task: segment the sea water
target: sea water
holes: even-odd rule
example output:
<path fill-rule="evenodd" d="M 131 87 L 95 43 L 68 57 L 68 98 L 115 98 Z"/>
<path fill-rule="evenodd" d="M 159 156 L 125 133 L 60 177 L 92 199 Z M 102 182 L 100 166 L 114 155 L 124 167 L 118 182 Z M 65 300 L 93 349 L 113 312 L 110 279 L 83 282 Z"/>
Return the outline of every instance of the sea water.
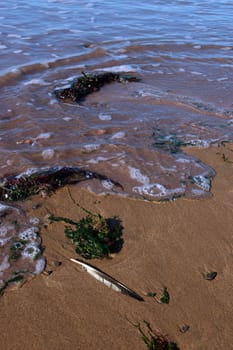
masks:
<path fill-rule="evenodd" d="M 145 200 L 169 200 L 182 196 L 196 199 L 209 197 L 211 193 L 211 180 L 216 175 L 213 169 L 185 152 L 185 146 L 207 147 L 211 144 L 233 140 L 233 103 L 232 99 L 233 57 L 233 1 L 195 0 L 178 0 L 137 2 L 129 0 L 109 1 L 94 0 L 86 1 L 62 0 L 22 1 L 0 2 L 0 87 L 1 91 L 0 148 L 0 177 L 27 172 L 31 169 L 56 166 L 74 166 L 99 173 L 121 184 L 117 193 L 111 181 L 90 180 L 78 185 L 100 194 L 110 193 L 139 198 Z M 2 285 L 13 272 L 21 271 L 40 272 L 44 265 L 43 258 L 36 266 L 40 248 L 37 225 L 31 225 L 29 217 L 15 209 L 4 208 L 1 221 L 0 278 Z M 69 86 L 73 79 L 85 73 L 98 73 L 108 71 L 117 72 L 123 75 L 134 75 L 141 81 L 125 84 L 113 83 L 90 95 L 79 104 L 67 104 L 57 101 L 54 94 L 55 89 Z M 10 258 L 7 252 L 18 239 L 24 245 L 20 248 L 23 253 L 21 259 L 26 265 L 19 268 L 18 263 Z M 24 215 L 22 231 L 9 224 L 12 215 Z M 28 232 L 27 240 L 21 239 L 22 232 Z"/>

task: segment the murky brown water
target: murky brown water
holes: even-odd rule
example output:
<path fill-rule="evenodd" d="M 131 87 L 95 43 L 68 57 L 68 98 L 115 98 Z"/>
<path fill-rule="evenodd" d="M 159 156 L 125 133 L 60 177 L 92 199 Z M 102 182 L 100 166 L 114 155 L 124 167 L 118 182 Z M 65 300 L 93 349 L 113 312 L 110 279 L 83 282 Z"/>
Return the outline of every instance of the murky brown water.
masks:
<path fill-rule="evenodd" d="M 216 173 L 205 164 L 185 153 L 185 145 L 207 147 L 212 143 L 233 140 L 233 121 L 232 82 L 233 78 L 232 17 L 232 4 L 228 1 L 170 1 L 166 2 L 158 1 L 135 5 L 132 1 L 121 2 L 83 1 L 78 5 L 73 1 L 50 0 L 41 2 L 27 1 L 0 4 L 1 30 L 0 48 L 1 62 L 0 72 L 1 108 L 0 131 L 0 177 L 25 172 L 44 167 L 59 166 L 76 166 L 106 175 L 122 185 L 123 190 L 119 188 L 119 194 L 152 200 L 170 199 L 182 196 L 194 198 L 204 198 L 210 196 L 211 180 Z M 82 71 L 93 73 L 108 71 L 134 75 L 141 81 L 125 84 L 113 83 L 90 95 L 80 104 L 65 104 L 56 100 L 54 90 L 70 83 L 73 78 L 81 75 Z M 98 193 L 115 193 L 111 182 L 92 180 L 79 185 Z"/>

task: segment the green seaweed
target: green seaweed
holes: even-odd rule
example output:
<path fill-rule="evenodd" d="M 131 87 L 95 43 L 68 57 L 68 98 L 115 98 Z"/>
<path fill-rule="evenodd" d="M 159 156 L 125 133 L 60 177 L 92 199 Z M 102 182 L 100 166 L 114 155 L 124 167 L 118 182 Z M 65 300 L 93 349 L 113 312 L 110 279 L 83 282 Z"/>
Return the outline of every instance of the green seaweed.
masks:
<path fill-rule="evenodd" d="M 67 237 L 71 239 L 72 242 L 75 246 L 76 252 L 83 257 L 87 259 L 100 258 L 108 257 L 112 253 L 118 252 L 122 247 L 123 243 L 122 234 L 122 227 L 118 218 L 115 217 L 107 219 L 99 214 L 94 214 L 88 211 L 88 215 L 80 220 L 76 222 L 68 218 L 51 216 L 48 218 L 52 221 L 63 221 L 70 225 L 65 225 L 64 230 Z"/>
<path fill-rule="evenodd" d="M 179 348 L 176 343 L 172 342 L 171 342 L 163 335 L 153 330 L 148 321 L 143 320 L 145 330 L 143 327 L 140 322 L 134 325 L 139 331 L 141 335 L 142 339 L 146 345 L 148 350 L 179 350 Z"/>
<path fill-rule="evenodd" d="M 20 258 L 22 250 L 24 249 L 24 244 L 27 242 L 20 240 L 16 241 L 13 241 L 11 246 L 10 249 L 10 259 L 13 260 L 18 260 L 16 259 Z"/>
<path fill-rule="evenodd" d="M 170 296 L 168 291 L 166 287 L 164 287 L 163 292 L 163 294 L 160 299 L 160 302 L 164 304 L 169 304 L 170 300 Z"/>

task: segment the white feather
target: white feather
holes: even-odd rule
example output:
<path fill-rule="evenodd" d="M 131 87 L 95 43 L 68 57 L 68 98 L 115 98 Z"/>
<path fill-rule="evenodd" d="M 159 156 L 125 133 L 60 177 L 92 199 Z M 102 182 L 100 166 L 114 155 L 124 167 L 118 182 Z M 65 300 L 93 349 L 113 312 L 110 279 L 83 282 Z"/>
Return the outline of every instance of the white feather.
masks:
<path fill-rule="evenodd" d="M 93 277 L 104 284 L 108 287 L 117 292 L 121 292 L 122 293 L 130 296 L 140 301 L 143 301 L 143 298 L 138 294 L 131 289 L 126 286 L 109 275 L 97 268 L 78 259 L 75 259 L 71 258 L 70 260 L 75 263 L 80 265 L 83 269 Z"/>

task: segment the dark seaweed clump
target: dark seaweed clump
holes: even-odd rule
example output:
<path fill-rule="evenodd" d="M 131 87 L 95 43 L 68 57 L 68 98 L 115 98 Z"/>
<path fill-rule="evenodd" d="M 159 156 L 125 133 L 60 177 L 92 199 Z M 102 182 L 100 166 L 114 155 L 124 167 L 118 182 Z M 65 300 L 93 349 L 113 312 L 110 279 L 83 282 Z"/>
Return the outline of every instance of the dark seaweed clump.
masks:
<path fill-rule="evenodd" d="M 107 72 L 99 74 L 87 74 L 83 72 L 81 73 L 84 75 L 78 78 L 73 81 L 70 87 L 62 89 L 55 90 L 55 94 L 58 99 L 64 102 L 80 102 L 88 95 L 99 90 L 103 86 L 112 82 L 125 82 L 138 81 L 137 77 L 129 76 L 123 76 L 117 73 Z"/>
<path fill-rule="evenodd" d="M 59 188 L 68 184 L 73 184 L 95 178 L 99 180 L 108 180 L 118 187 L 122 185 L 116 183 L 112 180 L 103 175 L 85 170 L 75 167 L 64 167 L 62 168 L 52 168 L 48 170 L 42 170 L 37 172 L 30 175 L 19 176 L 9 176 L 3 179 L 0 188 L 0 200 L 6 201 L 13 201 L 24 200 L 30 196 L 40 193 L 41 191 L 45 191 L 48 195 L 52 193 Z"/>
<path fill-rule="evenodd" d="M 4 284 L 0 289 L 0 295 L 2 295 L 7 287 L 12 284 L 14 283 L 18 283 L 23 281 L 24 278 L 23 275 L 16 274 L 13 276 L 4 283 Z"/>
<path fill-rule="evenodd" d="M 148 350 L 179 350 L 179 348 L 177 344 L 168 340 L 167 337 L 156 332 L 151 328 L 150 323 L 144 320 L 143 322 L 146 329 L 144 330 L 142 325 L 139 323 L 134 326 L 139 330 L 139 331 L 142 337 L 142 339 L 146 345 Z"/>

